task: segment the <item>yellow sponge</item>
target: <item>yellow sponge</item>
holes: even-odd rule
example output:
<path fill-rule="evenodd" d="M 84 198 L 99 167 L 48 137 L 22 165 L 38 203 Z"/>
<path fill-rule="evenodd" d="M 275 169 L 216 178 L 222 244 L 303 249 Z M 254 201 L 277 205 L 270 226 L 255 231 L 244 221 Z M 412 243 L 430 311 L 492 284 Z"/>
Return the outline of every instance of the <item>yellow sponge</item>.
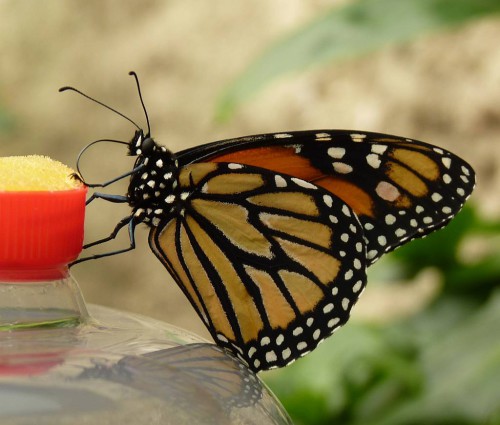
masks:
<path fill-rule="evenodd" d="M 71 175 L 74 171 L 65 165 L 46 156 L 33 155 L 26 156 L 0 157 L 0 191 L 55 191 L 75 189 L 82 187 L 82 183 L 76 179 L 72 178 Z"/>

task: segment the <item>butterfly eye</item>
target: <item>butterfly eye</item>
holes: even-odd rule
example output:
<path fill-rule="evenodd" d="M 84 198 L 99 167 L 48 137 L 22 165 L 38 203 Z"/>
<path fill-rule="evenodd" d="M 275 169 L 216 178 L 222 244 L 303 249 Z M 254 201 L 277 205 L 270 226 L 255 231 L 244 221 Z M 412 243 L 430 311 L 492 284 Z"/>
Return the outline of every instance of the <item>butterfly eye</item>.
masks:
<path fill-rule="evenodd" d="M 156 145 L 156 144 L 152 138 L 150 137 L 146 137 L 142 143 L 141 150 L 143 155 L 147 155 L 153 152 Z"/>

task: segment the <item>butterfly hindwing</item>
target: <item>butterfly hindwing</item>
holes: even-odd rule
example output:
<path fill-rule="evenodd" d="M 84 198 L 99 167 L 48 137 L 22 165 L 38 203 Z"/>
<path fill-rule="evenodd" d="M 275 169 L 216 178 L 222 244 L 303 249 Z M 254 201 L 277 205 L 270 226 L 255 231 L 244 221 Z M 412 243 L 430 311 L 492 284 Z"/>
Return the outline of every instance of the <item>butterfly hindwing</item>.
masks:
<path fill-rule="evenodd" d="M 341 199 L 351 207 L 362 223 L 366 238 L 368 263 L 373 263 L 382 255 L 416 237 L 421 237 L 444 226 L 460 209 L 474 188 L 474 171 L 465 161 L 450 152 L 422 142 L 376 133 L 334 130 L 308 131 L 258 135 L 212 143 L 180 152 L 178 156 L 181 163 L 204 161 L 231 161 L 260 167 L 303 179 L 322 187 Z"/>
<path fill-rule="evenodd" d="M 352 210 L 338 198 L 321 188 L 303 180 L 263 169 L 234 163 L 199 163 L 183 167 L 179 181 L 183 202 L 176 215 L 168 218 L 150 231 L 150 246 L 171 273 L 209 329 L 217 343 L 228 348 L 244 360 L 256 371 L 285 365 L 315 348 L 318 343 L 347 321 L 351 308 L 358 298 L 366 282 L 366 253 L 361 225 Z"/>

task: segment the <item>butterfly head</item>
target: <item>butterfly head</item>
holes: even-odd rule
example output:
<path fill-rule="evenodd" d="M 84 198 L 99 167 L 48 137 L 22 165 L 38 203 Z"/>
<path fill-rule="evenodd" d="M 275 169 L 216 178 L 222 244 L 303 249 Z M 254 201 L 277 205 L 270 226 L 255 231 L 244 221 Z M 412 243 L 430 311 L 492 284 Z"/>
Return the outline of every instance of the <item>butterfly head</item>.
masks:
<path fill-rule="evenodd" d="M 143 130 L 140 129 L 135 131 L 133 138 L 129 141 L 129 155 L 134 156 L 142 156 L 146 157 L 150 155 L 158 149 L 157 143 L 151 138 L 149 134 L 144 134 Z"/>

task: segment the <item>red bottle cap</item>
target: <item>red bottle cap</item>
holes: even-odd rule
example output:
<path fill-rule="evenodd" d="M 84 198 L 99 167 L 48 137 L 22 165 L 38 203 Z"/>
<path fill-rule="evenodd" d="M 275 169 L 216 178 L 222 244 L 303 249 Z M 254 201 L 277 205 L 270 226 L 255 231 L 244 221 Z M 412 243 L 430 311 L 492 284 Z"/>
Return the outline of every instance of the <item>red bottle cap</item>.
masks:
<path fill-rule="evenodd" d="M 83 186 L 75 189 L 54 191 L 0 191 L 0 281 L 37 281 L 58 279 L 66 276 L 69 263 L 77 258 L 82 249 L 84 228 L 85 201 L 87 189 Z"/>

